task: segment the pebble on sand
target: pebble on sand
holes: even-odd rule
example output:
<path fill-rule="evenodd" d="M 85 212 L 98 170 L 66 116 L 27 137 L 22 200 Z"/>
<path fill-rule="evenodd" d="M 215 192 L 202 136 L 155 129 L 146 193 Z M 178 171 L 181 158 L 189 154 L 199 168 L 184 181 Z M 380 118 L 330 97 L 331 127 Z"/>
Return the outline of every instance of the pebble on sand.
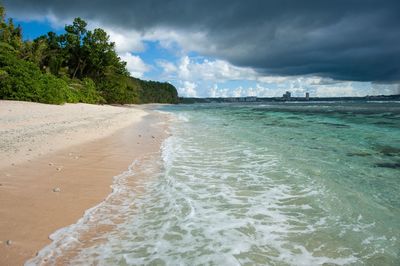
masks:
<path fill-rule="evenodd" d="M 12 241 L 11 240 L 7 240 L 6 243 L 6 245 L 10 246 L 11 244 L 12 246 Z"/>
<path fill-rule="evenodd" d="M 57 187 L 55 188 L 53 188 L 53 192 L 61 192 L 61 189 Z"/>

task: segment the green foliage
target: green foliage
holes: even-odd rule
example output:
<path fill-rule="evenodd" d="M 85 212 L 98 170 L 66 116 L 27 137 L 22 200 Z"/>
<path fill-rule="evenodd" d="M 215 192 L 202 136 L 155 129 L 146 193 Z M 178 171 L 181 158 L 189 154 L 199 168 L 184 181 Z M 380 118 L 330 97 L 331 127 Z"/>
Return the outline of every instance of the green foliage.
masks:
<path fill-rule="evenodd" d="M 140 91 L 140 102 L 145 103 L 178 103 L 179 101 L 178 95 L 176 90 L 174 86 L 168 83 L 164 83 L 153 81 L 145 81 L 137 79 L 131 78 L 132 80 L 136 80 L 137 83 L 139 83 Z"/>
<path fill-rule="evenodd" d="M 39 68 L 33 63 L 22 60 L 18 58 L 15 51 L 8 46 L 1 43 L 0 46 L 0 98 L 4 99 L 30 101 L 56 104 L 60 104 L 66 102 L 75 102 L 79 100 L 76 94 L 70 90 L 66 82 L 53 76 L 53 75 L 41 72 Z"/>
<path fill-rule="evenodd" d="M 11 17 L 6 22 L 5 16 L 6 16 L 4 7 L 0 5 L 0 41 L 7 43 L 13 47 L 16 48 L 21 48 L 23 43 L 22 38 L 22 28 L 18 25 L 16 28 Z"/>
<path fill-rule="evenodd" d="M 83 87 L 81 90 L 81 99 L 83 100 L 82 102 L 95 104 L 98 103 L 105 103 L 105 102 L 104 98 L 100 95 L 96 88 L 96 85 L 92 79 L 88 78 L 84 78 L 82 82 L 83 83 Z"/>
<path fill-rule="evenodd" d="M 0 4 L 0 98 L 58 104 L 66 102 L 107 103 L 127 104 L 132 103 L 178 103 L 178 98 L 176 88 L 170 84 L 151 81 L 145 81 L 130 77 L 126 67 L 126 63 L 119 58 L 115 50 L 115 44 L 110 42 L 108 34 L 102 29 L 87 30 L 87 23 L 80 18 L 76 18 L 71 25 L 66 25 L 64 34 L 58 35 L 52 31 L 32 41 L 22 41 L 22 28 L 14 26 L 12 19 L 5 20 L 5 9 Z"/>
<path fill-rule="evenodd" d="M 79 94 L 73 91 L 69 88 L 67 83 L 60 79 L 59 79 L 52 75 L 47 73 L 42 75 L 41 80 L 42 84 L 42 88 L 43 88 L 41 97 L 39 100 L 39 102 L 55 104 L 61 104 L 67 102 L 76 102 L 80 101 Z"/>
<path fill-rule="evenodd" d="M 139 103 L 139 97 L 138 93 L 139 93 L 138 87 L 134 83 L 130 82 L 129 77 L 122 75 L 116 75 L 114 76 L 109 76 L 103 79 L 99 86 L 99 89 L 107 103 L 122 104 L 132 104 Z"/>

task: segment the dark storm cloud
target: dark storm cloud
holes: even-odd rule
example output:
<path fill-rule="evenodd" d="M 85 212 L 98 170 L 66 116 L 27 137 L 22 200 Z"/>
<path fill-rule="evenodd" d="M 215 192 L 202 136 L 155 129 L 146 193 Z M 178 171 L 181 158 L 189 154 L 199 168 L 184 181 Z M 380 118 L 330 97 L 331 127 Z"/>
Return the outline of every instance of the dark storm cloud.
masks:
<path fill-rule="evenodd" d="M 145 32 L 152 29 L 161 27 L 190 32 L 204 32 L 208 42 L 199 48 L 199 52 L 227 60 L 235 65 L 252 67 L 263 73 L 281 75 L 297 75 L 314 74 L 340 80 L 349 80 L 387 82 L 400 81 L 400 1 L 367 1 L 338 0 L 332 1 L 317 0 L 313 1 L 245 1 L 241 0 L 221 1 L 216 0 L 208 1 L 171 0 L 149 1 L 101 1 L 57 1 L 53 0 L 43 1 L 11 0 L 4 3 L 12 15 L 28 18 L 32 15 L 44 15 L 50 12 L 59 18 L 69 18 L 78 16 L 99 21 L 106 25 L 112 25 L 129 29 L 133 28 Z"/>

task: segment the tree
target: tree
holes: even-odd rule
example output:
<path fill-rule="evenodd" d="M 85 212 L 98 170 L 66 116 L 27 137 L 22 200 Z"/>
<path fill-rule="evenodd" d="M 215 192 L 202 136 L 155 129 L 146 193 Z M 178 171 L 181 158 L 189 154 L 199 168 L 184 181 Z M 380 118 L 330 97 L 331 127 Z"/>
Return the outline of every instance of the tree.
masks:
<path fill-rule="evenodd" d="M 109 41 L 109 35 L 102 29 L 98 28 L 93 31 L 94 32 L 88 31 L 83 40 L 83 48 L 88 56 L 88 60 L 87 65 L 86 74 L 94 79 L 98 79 L 104 77 L 107 73 L 107 71 L 119 74 L 127 75 L 126 66 L 124 63 L 123 64 L 115 51 L 115 44 Z"/>
<path fill-rule="evenodd" d="M 86 28 L 87 24 L 85 21 L 78 17 L 79 18 L 75 18 L 72 25 L 66 25 L 65 28 L 66 34 L 62 35 L 60 39 L 64 46 L 67 51 L 68 59 L 68 66 L 70 70 L 72 78 L 75 78 L 80 72 L 81 76 L 86 66 L 87 55 L 82 47 L 82 43 L 85 36 L 86 36 L 87 30 Z"/>
<path fill-rule="evenodd" d="M 16 28 L 15 26 L 12 18 L 9 18 L 7 22 L 6 19 L 6 15 L 5 10 L 3 6 L 0 6 L 0 41 L 4 42 L 8 44 L 17 49 L 21 48 L 23 43 L 22 38 L 22 29 L 19 24 Z"/>
<path fill-rule="evenodd" d="M 98 28 L 91 31 L 86 29 L 87 23 L 81 18 L 75 18 L 72 24 L 65 26 L 65 33 L 60 35 L 50 32 L 31 41 L 22 41 L 22 30 L 20 26 L 15 27 L 12 19 L 6 19 L 5 9 L 0 4 L 0 99 L 8 99 L 34 101 L 59 104 L 65 102 L 108 103 L 148 103 L 152 102 L 169 103 L 176 103 L 178 99 L 176 89 L 171 84 L 149 81 L 145 81 L 131 77 L 126 67 L 126 63 L 117 54 L 114 43 L 110 41 L 109 35 L 102 29 Z"/>

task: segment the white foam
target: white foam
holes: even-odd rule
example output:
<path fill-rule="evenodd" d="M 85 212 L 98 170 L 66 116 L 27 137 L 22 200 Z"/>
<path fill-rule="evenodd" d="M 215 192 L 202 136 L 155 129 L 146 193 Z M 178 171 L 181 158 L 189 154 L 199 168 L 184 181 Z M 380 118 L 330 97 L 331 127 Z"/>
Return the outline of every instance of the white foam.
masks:
<path fill-rule="evenodd" d="M 122 213 L 129 211 L 131 205 L 128 198 L 122 198 L 116 207 L 112 200 L 119 198 L 123 195 L 129 194 L 130 198 L 134 197 L 134 192 L 126 186 L 128 179 L 135 175 L 134 168 L 142 163 L 136 159 L 128 168 L 128 170 L 113 178 L 112 193 L 108 195 L 106 199 L 99 204 L 85 211 L 84 215 L 76 223 L 60 229 L 51 234 L 49 237 L 53 242 L 38 252 L 37 256 L 27 261 L 25 265 L 29 266 L 34 265 L 40 265 L 43 263 L 50 264 L 54 264 L 57 258 L 63 255 L 67 251 L 73 249 L 76 244 L 80 244 L 80 237 L 82 233 L 88 231 L 95 226 L 102 224 L 105 225 L 114 225 L 111 214 L 114 211 Z"/>

